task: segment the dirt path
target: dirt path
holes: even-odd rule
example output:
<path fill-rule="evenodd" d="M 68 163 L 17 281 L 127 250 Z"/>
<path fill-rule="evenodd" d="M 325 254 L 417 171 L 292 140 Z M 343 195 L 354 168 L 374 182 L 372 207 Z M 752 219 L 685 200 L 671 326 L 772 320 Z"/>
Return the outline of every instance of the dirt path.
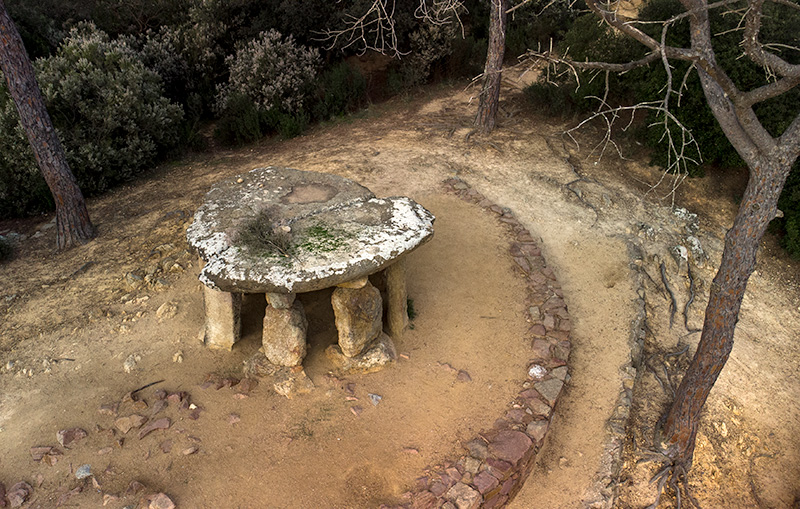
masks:
<path fill-rule="evenodd" d="M 42 233 L 23 241 L 18 259 L 0 267 L 0 336 L 0 479 L 8 485 L 22 479 L 38 485 L 39 506 L 47 507 L 77 484 L 70 472 L 90 462 L 101 486 L 69 497 L 70 503 L 95 508 L 105 492 L 123 496 L 131 479 L 174 495 L 184 508 L 209 500 L 226 507 L 254 507 L 267 498 L 269 507 L 369 507 L 395 499 L 412 486 L 416 472 L 458 451 L 460 441 L 492 423 L 524 376 L 526 356 L 514 350 L 514 339 L 525 327 L 517 282 L 504 249 L 508 241 L 494 220 L 479 209 L 443 195 L 439 190 L 444 178 L 458 176 L 493 201 L 508 208 L 541 242 L 544 256 L 559 278 L 572 318 L 571 380 L 557 407 L 553 425 L 531 476 L 511 507 L 570 507 L 607 504 L 618 486 L 605 475 L 615 467 L 624 469 L 618 506 L 641 507 L 652 502 L 652 489 L 646 482 L 656 465 L 635 466 L 651 416 L 663 403 L 658 381 L 649 369 L 631 369 L 631 349 L 656 363 L 656 353 L 698 340 L 683 327 L 668 328 L 669 313 L 659 272 L 662 260 L 681 309 L 689 294 L 686 268 L 671 258 L 670 248 L 686 241 L 687 220 L 644 193 L 659 173 L 637 163 L 606 159 L 597 164 L 561 142 L 560 127 L 524 111 L 505 118 L 492 137 L 471 136 L 469 93 L 443 88 L 407 105 L 401 99 L 378 108 L 382 113 L 315 130 L 289 142 L 269 141 L 240 150 L 198 155 L 160 170 L 152 179 L 131 185 L 90 204 L 101 238 L 55 259 L 51 255 L 53 229 L 33 222 L 14 225 L 20 233 Z M 419 317 L 398 348 L 410 357 L 391 370 L 345 381 L 328 377 L 321 349 L 332 340 L 326 295 L 310 296 L 306 305 L 317 315 L 307 370 L 320 391 L 305 399 L 284 400 L 262 385 L 240 397 L 235 388 L 199 389 L 206 374 L 238 375 L 242 361 L 257 348 L 260 335 L 257 317 L 245 323 L 246 341 L 227 356 L 206 351 L 196 340 L 203 314 L 193 258 L 185 251 L 184 229 L 212 182 L 265 164 L 333 172 L 355 179 L 380 196 L 407 194 L 437 214 L 435 241 L 416 252 L 409 285 Z M 733 356 L 712 395 L 698 448 L 692 483 L 703 506 L 718 507 L 721 500 L 741 500 L 741 506 L 790 507 L 800 488 L 798 425 L 798 265 L 767 244 L 744 305 Z M 114 420 L 96 410 L 142 385 L 163 378 L 165 391 L 186 391 L 204 411 L 196 421 L 170 405 L 171 430 L 141 440 L 129 437 L 120 449 L 110 431 Z M 711 261 L 693 268 L 698 293 L 688 316 L 689 329 L 698 322 L 725 228 L 731 218 L 736 181 L 711 197 L 729 202 L 697 220 L 699 238 Z M 30 461 L 30 446 L 54 444 L 56 429 L 84 426 L 91 436 L 52 467 Z M 693 212 L 707 212 L 714 181 L 686 185 L 677 200 Z M 625 437 L 609 417 L 626 418 L 631 391 L 634 426 Z M 439 365 L 440 361 L 468 371 L 474 381 L 463 385 Z M 131 290 L 127 273 L 155 274 L 149 287 Z M 366 403 L 368 391 L 385 397 L 377 407 Z M 251 299 L 247 305 L 253 317 L 264 304 Z M 130 357 L 138 361 L 128 374 L 122 364 Z M 156 386 L 143 392 L 152 407 Z M 364 410 L 357 418 L 349 407 L 358 405 Z M 132 499 L 108 502 L 121 508 Z M 123 406 L 119 412 L 143 411 Z"/>

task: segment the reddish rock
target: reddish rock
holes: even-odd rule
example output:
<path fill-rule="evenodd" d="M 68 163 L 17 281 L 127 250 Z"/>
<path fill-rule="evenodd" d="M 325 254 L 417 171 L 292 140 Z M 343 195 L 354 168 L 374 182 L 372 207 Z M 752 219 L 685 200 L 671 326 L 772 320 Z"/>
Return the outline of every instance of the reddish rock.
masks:
<path fill-rule="evenodd" d="M 472 379 L 468 372 L 464 370 L 459 370 L 456 379 L 461 382 L 470 382 L 473 380 Z"/>
<path fill-rule="evenodd" d="M 538 337 L 544 337 L 547 333 L 547 332 L 545 328 L 541 323 L 537 323 L 530 327 L 529 332 L 531 334 Z"/>
<path fill-rule="evenodd" d="M 518 479 L 516 475 L 504 482 L 500 491 L 500 495 L 508 495 L 512 490 L 516 484 Z"/>
<path fill-rule="evenodd" d="M 175 505 L 171 499 L 164 493 L 159 493 L 151 497 L 149 506 L 147 507 L 150 509 L 175 509 Z"/>
<path fill-rule="evenodd" d="M 507 475 L 508 472 L 512 469 L 513 465 L 506 461 L 498 459 L 493 458 L 489 458 L 486 462 L 489 468 L 488 467 L 488 472 L 499 479 L 504 479 Z"/>
<path fill-rule="evenodd" d="M 158 430 L 168 429 L 171 424 L 170 418 L 165 417 L 152 422 L 140 430 L 139 435 L 139 439 L 143 438 L 153 431 Z"/>
<path fill-rule="evenodd" d="M 145 489 L 145 485 L 135 480 L 130 482 L 125 492 L 125 496 L 134 495 L 138 494 L 140 492 Z"/>
<path fill-rule="evenodd" d="M 463 483 L 459 482 L 449 489 L 445 497 L 458 509 L 478 509 L 483 501 L 482 496 L 474 489 Z"/>
<path fill-rule="evenodd" d="M 58 455 L 62 453 L 52 446 L 36 446 L 30 448 L 30 453 L 33 460 L 37 462 L 42 460 L 46 456 L 51 454 Z"/>
<path fill-rule="evenodd" d="M 437 505 L 437 498 L 434 494 L 429 491 L 425 491 L 415 494 L 412 501 L 412 509 L 434 509 Z"/>
<path fill-rule="evenodd" d="M 18 482 L 10 488 L 6 494 L 6 496 L 11 508 L 22 506 L 26 501 L 33 491 L 33 489 L 27 482 Z"/>
<path fill-rule="evenodd" d="M 163 389 L 159 389 L 154 392 L 154 397 L 158 400 L 163 400 L 167 398 L 167 391 Z"/>
<path fill-rule="evenodd" d="M 98 411 L 101 414 L 115 416 L 118 414 L 119 402 L 109 404 L 105 404 L 101 405 Z"/>
<path fill-rule="evenodd" d="M 508 501 L 508 497 L 504 495 L 496 494 L 491 498 L 486 500 L 482 507 L 484 509 L 491 509 L 501 507 Z"/>
<path fill-rule="evenodd" d="M 551 357 L 550 348 L 550 342 L 544 339 L 535 339 L 532 343 L 532 349 L 534 357 L 541 359 L 547 359 Z"/>
<path fill-rule="evenodd" d="M 473 480 L 473 485 L 478 489 L 481 494 L 484 494 L 498 486 L 499 482 L 497 478 L 492 475 L 486 470 L 484 470 L 476 475 Z"/>
<path fill-rule="evenodd" d="M 526 429 L 527 434 L 537 443 L 542 441 L 549 427 L 549 421 L 545 420 L 541 420 L 537 421 L 533 421 L 529 423 Z"/>
<path fill-rule="evenodd" d="M 429 491 L 437 497 L 441 496 L 448 490 L 448 485 L 444 483 L 440 480 L 435 480 L 430 486 Z"/>
<path fill-rule="evenodd" d="M 523 423 L 529 416 L 525 410 L 519 408 L 515 408 L 506 412 L 505 417 L 509 421 L 517 423 Z"/>
<path fill-rule="evenodd" d="M 489 450 L 490 454 L 499 459 L 507 461 L 515 466 L 519 461 L 528 451 L 532 444 L 531 439 L 526 435 L 519 431 L 510 430 L 500 432 L 489 445 Z"/>
<path fill-rule="evenodd" d="M 60 430 L 57 433 L 57 440 L 62 446 L 67 447 L 73 443 L 82 439 L 88 436 L 88 433 L 84 430 L 80 428 L 72 428 L 68 429 Z"/>
<path fill-rule="evenodd" d="M 167 408 L 168 404 L 166 400 L 164 399 L 158 399 L 154 404 L 151 410 L 151 417 L 154 416 L 162 411 Z"/>

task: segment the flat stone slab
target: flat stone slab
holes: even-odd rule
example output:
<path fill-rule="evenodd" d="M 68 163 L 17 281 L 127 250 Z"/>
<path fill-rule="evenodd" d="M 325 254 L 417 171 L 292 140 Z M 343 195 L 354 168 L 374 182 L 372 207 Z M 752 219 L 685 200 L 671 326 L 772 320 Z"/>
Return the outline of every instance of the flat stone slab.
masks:
<path fill-rule="evenodd" d="M 380 271 L 393 263 L 395 259 L 428 241 L 433 234 L 434 215 L 407 197 L 376 198 L 371 191 L 351 180 L 339 176 L 280 167 L 260 168 L 216 184 L 207 194 L 187 232 L 188 241 L 206 263 L 199 278 L 206 286 L 227 292 L 254 293 L 296 293 L 314 291 L 350 281 Z M 264 212 L 274 227 L 289 234 L 291 248 L 285 254 L 253 249 L 239 242 L 239 233 L 245 224 Z"/>

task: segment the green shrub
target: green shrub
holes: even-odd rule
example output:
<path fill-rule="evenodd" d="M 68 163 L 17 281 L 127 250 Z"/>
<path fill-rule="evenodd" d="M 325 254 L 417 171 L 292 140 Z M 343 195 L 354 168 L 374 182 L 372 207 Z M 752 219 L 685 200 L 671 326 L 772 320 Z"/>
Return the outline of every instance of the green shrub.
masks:
<path fill-rule="evenodd" d="M 289 113 L 279 109 L 272 109 L 262 113 L 261 118 L 262 124 L 268 132 L 278 132 L 283 138 L 288 139 L 298 136 L 304 132 L 310 123 L 310 118 L 308 114 L 303 111 Z"/>
<path fill-rule="evenodd" d="M 312 109 L 314 118 L 321 120 L 327 120 L 333 117 L 344 115 L 353 111 L 364 105 L 366 100 L 366 80 L 361 73 L 344 62 L 340 62 L 322 73 L 317 80 L 317 97 Z"/>
<path fill-rule="evenodd" d="M 161 155 L 176 145 L 180 138 L 182 108 L 162 96 L 161 79 L 138 60 L 138 53 L 122 41 L 113 41 L 91 24 L 84 23 L 72 29 L 54 56 L 36 60 L 35 65 L 37 77 L 48 111 L 65 149 L 68 162 L 83 192 L 88 195 L 99 193 L 144 171 Z M 52 201 L 25 139 L 16 111 L 4 83 L 0 88 L 0 149 L 0 215 L 7 216 L 35 213 L 52 207 Z"/>
<path fill-rule="evenodd" d="M 225 107 L 221 113 L 217 122 L 214 133 L 215 138 L 225 145 L 234 146 L 252 142 L 261 138 L 263 134 L 261 127 L 261 115 L 252 100 L 243 94 L 233 94 L 228 100 Z"/>
<path fill-rule="evenodd" d="M 317 50 L 296 45 L 291 35 L 284 39 L 278 31 L 272 30 L 260 34 L 258 38 L 240 47 L 235 54 L 225 59 L 229 70 L 229 78 L 227 83 L 219 87 L 217 98 L 217 111 L 223 111 L 233 94 L 241 94 L 251 99 L 260 111 L 267 111 L 276 107 L 290 113 L 302 110 L 312 82 L 316 75 L 320 58 Z"/>

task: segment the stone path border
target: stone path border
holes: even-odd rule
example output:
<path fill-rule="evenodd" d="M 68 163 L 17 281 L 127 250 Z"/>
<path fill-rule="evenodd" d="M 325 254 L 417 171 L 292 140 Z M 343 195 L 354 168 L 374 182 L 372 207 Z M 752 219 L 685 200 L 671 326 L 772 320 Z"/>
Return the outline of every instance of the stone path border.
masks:
<path fill-rule="evenodd" d="M 416 487 L 403 495 L 404 502 L 395 506 L 382 505 L 380 509 L 469 509 L 502 507 L 516 495 L 529 474 L 549 428 L 554 409 L 565 383 L 569 381 L 567 362 L 571 348 L 570 335 L 571 323 L 562 291 L 553 271 L 547 266 L 537 243 L 529 232 L 514 216 L 510 209 L 499 207 L 459 178 L 449 178 L 442 183 L 446 191 L 496 214 L 499 222 L 508 230 L 514 239 L 509 250 L 517 269 L 527 285 L 523 302 L 529 327 L 522 339 L 531 346 L 530 361 L 527 366 L 526 379 L 514 401 L 502 416 L 496 420 L 492 429 L 479 433 L 477 437 L 463 444 L 466 453 L 455 459 L 427 468 L 416 481 Z"/>

